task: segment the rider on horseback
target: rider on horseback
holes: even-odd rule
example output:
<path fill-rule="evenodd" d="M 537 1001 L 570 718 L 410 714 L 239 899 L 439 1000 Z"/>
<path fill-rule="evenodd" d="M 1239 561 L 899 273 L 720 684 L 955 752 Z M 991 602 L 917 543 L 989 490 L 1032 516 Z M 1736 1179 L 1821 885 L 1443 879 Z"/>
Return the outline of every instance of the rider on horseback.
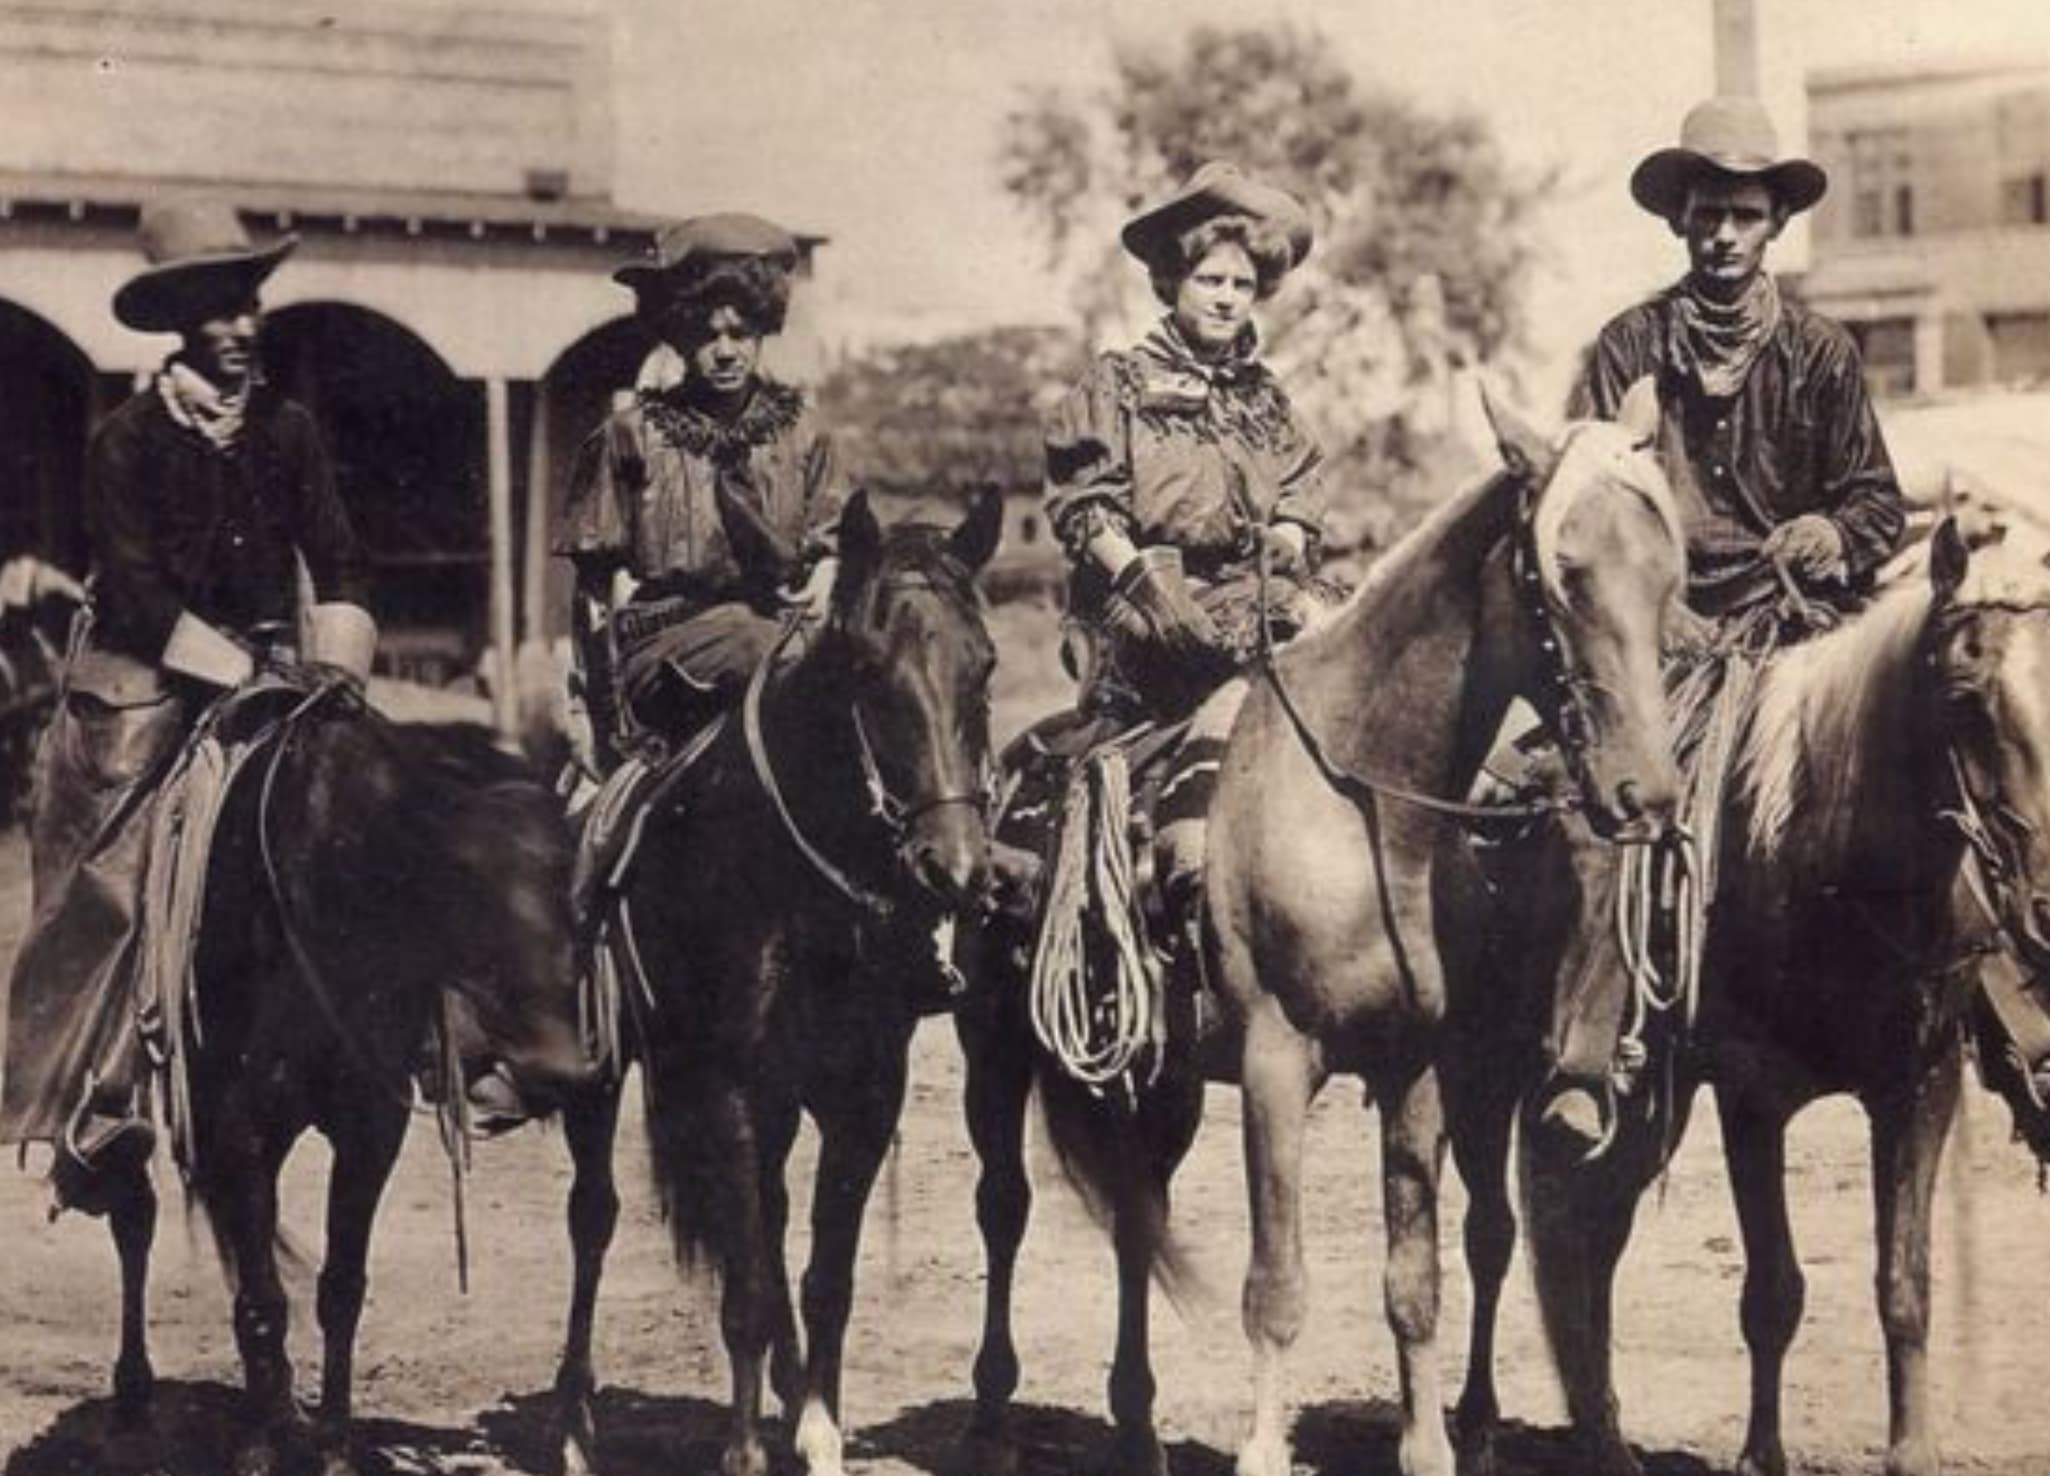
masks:
<path fill-rule="evenodd" d="M 1313 239 L 1309 219 L 1298 201 L 1223 162 L 1201 167 L 1180 191 L 1125 225 L 1122 242 L 1149 270 L 1155 295 L 1170 311 L 1137 347 L 1102 355 L 1054 413 L 1046 430 L 1046 497 L 1050 520 L 1072 562 L 1070 615 L 1095 629 L 1098 646 L 1082 672 L 1084 710 L 1173 719 L 1184 715 L 1249 657 L 1257 646 L 1259 564 L 1265 551 L 1273 619 L 1283 634 L 1299 629 L 1322 538 L 1321 455 L 1273 374 L 1260 362 L 1252 312 L 1308 254 Z"/>
<path fill-rule="evenodd" d="M 116 292 L 113 312 L 131 330 L 180 333 L 183 343 L 146 385 L 98 426 L 87 454 L 84 503 L 92 557 L 91 602 L 73 637 L 59 710 L 45 734 L 31 832 L 36 914 L 10 980 L 5 1068 L 0 1077 L 0 1141 L 52 1140 L 59 1150 L 53 1180 L 59 1204 L 96 1214 L 151 1154 L 155 1134 L 141 1107 L 145 1044 L 135 995 L 141 872 L 158 788 L 199 711 L 283 651 L 299 602 L 300 564 L 312 581 L 302 656 L 367 677 L 377 631 L 365 608 L 362 560 L 310 413 L 268 386 L 258 358 L 259 287 L 297 243 L 291 236 L 258 250 L 230 206 L 185 200 L 144 209 L 140 241 L 150 266 Z"/>
<path fill-rule="evenodd" d="M 831 447 L 801 392 L 758 372 L 763 341 L 782 330 L 799 247 L 787 231 L 750 214 L 721 214 L 685 220 L 659 234 L 654 261 L 620 267 L 613 278 L 636 292 L 638 318 L 683 361 L 679 383 L 640 387 L 584 444 L 575 463 L 555 548 L 576 570 L 574 632 L 598 769 L 607 769 L 627 750 L 671 745 L 729 706 L 774 645 L 789 606 L 821 612 L 835 575 L 834 535 L 845 492 Z"/>
<path fill-rule="evenodd" d="M 1824 170 L 1804 158 L 1779 158 L 1775 131 L 1763 108 L 1750 97 L 1721 97 L 1694 107 L 1682 124 L 1680 145 L 1651 153 L 1630 177 L 1631 196 L 1686 243 L 1691 269 L 1681 281 L 1609 321 L 1587 355 L 1570 414 L 1611 417 L 1638 378 L 1653 377 L 1662 407 L 1657 449 L 1684 515 L 1689 557 L 1688 606 L 1699 619 L 1674 682 L 1680 753 L 1690 772 L 1687 818 L 1713 867 L 1713 828 L 1727 755 L 1711 735 L 1729 726 L 1713 719 L 1722 704 L 1741 701 L 1758 663 L 1777 645 L 1831 625 L 1865 598 L 1904 530 L 1902 498 L 1865 385 L 1856 344 L 1845 328 L 1784 297 L 1763 259 L 1790 217 L 1812 206 L 1828 187 Z M 1585 1087 L 1567 1086 L 1546 1105 L 1547 1122 L 1590 1141 L 1601 1136 L 1599 1108 Z"/>

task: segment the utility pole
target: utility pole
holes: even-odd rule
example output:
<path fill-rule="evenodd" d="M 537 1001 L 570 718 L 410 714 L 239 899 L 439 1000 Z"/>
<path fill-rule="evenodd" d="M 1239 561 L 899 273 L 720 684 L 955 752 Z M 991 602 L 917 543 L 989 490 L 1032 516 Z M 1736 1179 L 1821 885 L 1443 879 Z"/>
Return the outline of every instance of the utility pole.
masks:
<path fill-rule="evenodd" d="M 1717 95 L 1759 96 L 1759 87 L 1756 0 L 1714 0 L 1714 48 Z"/>

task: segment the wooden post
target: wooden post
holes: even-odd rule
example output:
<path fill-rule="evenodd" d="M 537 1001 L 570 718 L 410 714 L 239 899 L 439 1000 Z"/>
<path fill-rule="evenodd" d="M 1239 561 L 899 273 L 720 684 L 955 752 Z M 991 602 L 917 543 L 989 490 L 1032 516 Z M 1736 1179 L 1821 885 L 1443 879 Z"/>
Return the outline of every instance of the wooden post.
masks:
<path fill-rule="evenodd" d="M 527 642 L 545 643 L 550 633 L 547 605 L 553 482 L 549 436 L 548 385 L 539 378 L 533 382 L 532 411 L 529 420 L 527 496 L 523 569 L 521 636 Z"/>
<path fill-rule="evenodd" d="M 514 589 L 512 565 L 512 520 L 510 470 L 510 422 L 507 381 L 496 376 L 486 379 L 489 548 L 490 562 L 490 632 L 495 669 L 492 687 L 495 721 L 502 735 L 514 736 L 517 718 L 517 669 L 514 633 Z"/>

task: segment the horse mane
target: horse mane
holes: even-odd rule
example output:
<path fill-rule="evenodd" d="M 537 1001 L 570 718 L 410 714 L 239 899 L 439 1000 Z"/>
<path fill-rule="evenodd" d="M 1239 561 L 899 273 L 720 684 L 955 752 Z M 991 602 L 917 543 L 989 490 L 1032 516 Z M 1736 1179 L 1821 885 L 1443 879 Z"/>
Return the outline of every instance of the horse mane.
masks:
<path fill-rule="evenodd" d="M 1640 497 L 1656 513 L 1678 557 L 1685 546 L 1682 518 L 1666 477 L 1655 475 L 1648 477 L 1632 475 L 1629 459 L 1640 459 L 1655 472 L 1657 464 L 1632 440 L 1617 446 L 1608 445 L 1627 433 L 1603 421 L 1586 421 L 1569 426 L 1562 444 L 1559 463 L 1547 487 L 1559 489 L 1559 495 L 1541 496 L 1534 511 L 1531 534 L 1539 571 L 1549 597 L 1562 604 L 1567 601 L 1561 540 L 1568 518 L 1586 497 L 1620 490 Z M 1575 456 L 1606 452 L 1609 460 L 1601 475 L 1562 477 L 1567 462 Z"/>
<path fill-rule="evenodd" d="M 1820 858 L 1843 857 L 1854 842 L 1855 828 L 1871 807 L 1874 780 L 1901 768 L 1910 734 L 1903 717 L 1915 654 L 1931 613 L 1934 591 L 1924 577 L 1895 586 L 1840 628 L 1780 653 L 1763 672 L 1736 761 L 1734 779 L 1749 814 L 1748 846 L 1761 858 L 1779 857 L 1796 845 Z M 1977 552 L 1951 602 L 1956 608 L 2018 607 L 2050 600 L 2050 575 L 2032 561 L 1995 547 Z"/>

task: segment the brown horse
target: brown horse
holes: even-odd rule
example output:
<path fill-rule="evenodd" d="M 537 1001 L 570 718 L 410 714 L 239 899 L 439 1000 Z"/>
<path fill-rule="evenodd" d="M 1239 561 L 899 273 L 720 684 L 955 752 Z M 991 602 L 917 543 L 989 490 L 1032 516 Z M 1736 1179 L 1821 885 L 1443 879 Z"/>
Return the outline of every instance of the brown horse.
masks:
<path fill-rule="evenodd" d="M 196 944 L 192 1001 L 177 1042 L 189 1095 L 175 1119 L 190 1125 L 184 1162 L 191 1191 L 210 1222 L 233 1290 L 233 1323 L 245 1371 L 250 1427 L 235 1456 L 236 1476 L 263 1476 L 292 1462 L 303 1435 L 286 1346 L 288 1306 L 278 1267 L 278 1175 L 295 1142 L 311 1128 L 330 1142 L 325 1256 L 316 1291 L 324 1358 L 316 1436 L 326 1476 L 353 1472 L 349 1448 L 353 1356 L 374 1216 L 412 1116 L 412 1080 L 441 989 L 459 991 L 536 1107 L 590 1072 L 575 1026 L 568 886 L 571 842 L 551 790 L 477 730 L 397 726 L 376 715 L 350 688 L 335 683 L 305 691 L 272 688 L 215 710 L 221 725 L 277 723 L 222 802 Z M 145 1341 L 147 1268 L 158 1202 L 143 1170 L 109 1212 L 123 1279 L 121 1353 L 114 1373 L 117 1404 L 130 1422 L 145 1416 L 154 1381 Z"/>
<path fill-rule="evenodd" d="M 1661 1168 L 1699 1082 L 1713 1083 L 1746 1258 L 1740 1325 L 1751 1356 L 1750 1416 L 1738 1469 L 1745 1476 L 1781 1476 L 1787 1468 L 1780 1430 L 1781 1367 L 1802 1315 L 1804 1283 L 1792 1245 L 1784 1182 L 1786 1125 L 1808 1103 L 1832 1093 L 1856 1096 L 1870 1121 L 1877 1247 L 1876 1297 L 1888 1357 L 1889 1476 L 1932 1476 L 1939 1464 L 1927 1390 L 1928 1256 L 1934 1179 L 1959 1092 L 1963 1042 L 1987 950 L 2002 950 L 2033 975 L 2050 966 L 2050 795 L 2042 769 L 2050 749 L 2050 574 L 1997 548 L 1972 556 L 1947 521 L 1930 541 L 1927 576 L 1894 588 L 1839 630 L 1783 653 L 1765 673 L 1742 736 L 1703 967 L 1701 1017 L 1690 1047 L 1668 1027 L 1648 1036 L 1655 1076 L 1670 1064 L 1674 1088 L 1627 1098 L 1612 1149 L 1589 1164 L 1567 1163 L 1526 1130 L 1525 1174 L 1540 1295 L 1587 1471 L 1635 1476 L 1640 1467 L 1621 1437 L 1610 1365 L 1612 1283 L 1640 1193 Z M 1475 1068 L 1473 1095 L 1453 1100 L 1454 1147 L 1473 1193 L 1467 1238 L 1476 1286 L 1476 1340 L 1460 1412 L 1480 1470 L 1495 1414 L 1489 1321 L 1515 1232 L 1505 1184 L 1510 1120 L 1543 1055 L 1518 1042 L 1508 1014 L 1476 1015 L 1460 1055 L 1473 1062 L 1524 1061 L 1526 1073 Z M 1556 920 L 1536 930 L 1527 914 L 1492 918 L 1493 958 L 1473 957 L 1476 993 L 1497 967 L 1521 971 L 1520 988 L 1544 999 L 1558 986 L 1562 915 L 1596 942 L 1577 948 L 1561 995 L 1564 1013 L 1616 1012 L 1628 991 L 1601 938 L 1612 901 L 1613 857 L 1555 836 L 1546 863 Z"/>
<path fill-rule="evenodd" d="M 1149 1274 L 1165 1264 L 1170 1182 L 1194 1137 L 1205 1073 L 1244 1082 L 1256 1250 L 1244 1308 L 1261 1369 L 1259 1418 L 1242 1470 L 1286 1471 L 1276 1360 L 1302 1319 L 1303 1284 L 1296 1216 L 1301 1123 L 1315 1089 L 1333 1071 L 1362 1072 L 1389 1114 L 1390 1310 L 1402 1347 L 1411 1425 L 1403 1445 L 1406 1471 L 1449 1469 L 1436 1403 L 1431 1337 L 1437 1299 L 1434 1216 L 1441 1134 L 1432 1064 L 1444 1005 L 1428 891 L 1431 845 L 1458 811 L 1512 698 L 1522 694 L 1571 735 L 1584 802 L 1611 834 L 1650 839 L 1671 809 L 1675 782 L 1658 682 L 1658 640 L 1682 573 L 1677 518 L 1642 423 L 1575 425 L 1556 446 L 1498 413 L 1497 433 L 1510 470 L 1454 497 L 1378 565 L 1364 588 L 1329 622 L 1281 651 L 1274 678 L 1253 685 L 1231 734 L 1211 815 L 1206 891 L 1208 971 L 1224 1003 L 1226 1031 L 1199 1050 L 1187 990 L 1169 990 L 1167 1046 L 1156 1074 L 1132 1082 L 1130 1095 L 1086 1091 L 1041 1054 L 1037 1070 L 1056 1149 L 1111 1222 L 1119 1273 L 1119 1335 L 1108 1391 L 1117 1430 L 1114 1470 L 1160 1476 L 1167 1462 L 1153 1425 L 1148 1340 Z M 1032 1059 L 1022 1018 L 1024 935 L 1012 928 L 988 940 L 989 981 L 960 1019 L 969 1062 L 968 1117 L 983 1169 L 977 1198 L 990 1272 L 972 1437 L 985 1470 L 1010 1461 L 1005 1412 L 1019 1373 L 1009 1325 L 1011 1272 L 1030 1201 L 1018 1142 Z"/>
<path fill-rule="evenodd" d="M 762 1476 L 769 1466 L 759 1429 L 765 1364 L 809 1472 L 834 1476 L 842 1470 L 841 1364 L 865 1205 L 900 1117 L 909 1047 L 940 923 L 979 904 L 988 879 L 988 685 L 995 659 L 974 579 L 1000 538 L 1001 498 L 992 491 L 952 531 L 918 524 L 881 529 L 858 494 L 840 522 L 841 568 L 827 621 L 803 652 L 754 689 L 745 720 L 729 724 L 669 798 L 649 814 L 625 898 L 646 1001 L 632 1016 L 628 1051 L 641 1064 L 653 1166 L 681 1259 L 707 1254 L 722 1280 L 721 1324 L 731 1369 L 731 1428 L 721 1463 L 725 1476 Z M 611 1162 L 620 1091 L 618 1081 L 570 1105 L 565 1122 L 576 1169 L 568 1214 L 576 1267 L 568 1336 L 556 1384 L 567 1470 L 594 1470 L 591 1345 L 597 1288 L 618 1209 Z M 812 1254 L 801 1288 L 806 1347 L 800 1352 L 784 1265 L 787 1157 L 804 1112 L 819 1125 Z"/>

